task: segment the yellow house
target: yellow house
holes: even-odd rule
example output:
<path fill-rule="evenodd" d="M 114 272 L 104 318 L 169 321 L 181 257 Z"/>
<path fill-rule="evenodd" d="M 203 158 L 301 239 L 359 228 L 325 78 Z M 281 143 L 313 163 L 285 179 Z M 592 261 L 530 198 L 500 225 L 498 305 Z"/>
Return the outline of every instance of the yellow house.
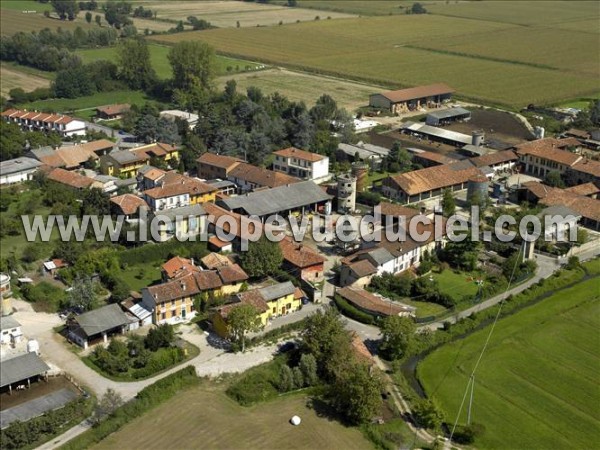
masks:
<path fill-rule="evenodd" d="M 189 320 L 195 316 L 196 312 L 194 304 L 194 296 L 199 292 L 193 274 L 189 273 L 175 280 L 142 289 L 142 301 L 145 307 L 152 312 L 153 323 L 158 325 L 166 323 L 171 324 Z"/>
<path fill-rule="evenodd" d="M 150 163 L 151 159 L 159 159 L 172 166 L 176 165 L 179 158 L 179 152 L 178 147 L 169 144 L 159 143 L 155 143 L 135 148 L 129 150 L 123 150 L 113 151 L 106 155 L 100 157 L 100 169 L 103 174 L 124 178 L 131 178 L 136 176 L 139 169 L 144 166 Z"/>
<path fill-rule="evenodd" d="M 302 295 L 300 290 L 294 287 L 291 282 L 284 282 L 258 289 L 252 290 L 237 294 L 235 301 L 219 308 L 215 311 L 212 317 L 213 327 L 216 333 L 223 337 L 227 337 L 228 333 L 227 316 L 233 309 L 242 304 L 249 304 L 255 307 L 258 313 L 262 326 L 267 326 L 273 318 L 292 313 L 298 311 L 301 307 L 301 301 Z"/>

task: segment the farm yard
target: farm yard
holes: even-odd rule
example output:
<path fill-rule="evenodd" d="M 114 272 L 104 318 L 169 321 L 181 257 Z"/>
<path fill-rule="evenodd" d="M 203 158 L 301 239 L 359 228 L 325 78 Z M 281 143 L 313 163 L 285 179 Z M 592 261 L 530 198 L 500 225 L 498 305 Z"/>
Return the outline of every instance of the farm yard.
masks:
<path fill-rule="evenodd" d="M 297 7 L 293 8 L 272 4 L 263 4 L 251 2 L 225 1 L 175 1 L 159 2 L 149 1 L 140 3 L 156 12 L 158 19 L 174 21 L 185 20 L 191 15 L 208 21 L 214 26 L 221 28 L 236 27 L 238 22 L 240 27 L 251 27 L 277 25 L 281 22 L 288 23 L 311 21 L 319 14 L 322 20 L 329 16 L 333 19 L 355 17 L 351 14 L 330 12 L 324 13 L 315 12 L 314 10 Z"/>
<path fill-rule="evenodd" d="M 183 40 L 196 39 L 208 42 L 220 52 L 279 65 L 384 85 L 393 88 L 446 81 L 465 99 L 513 107 L 521 107 L 531 103 L 552 103 L 596 93 L 599 62 L 598 54 L 585 49 L 598 48 L 596 35 L 584 32 L 559 31 L 554 35 L 542 27 L 523 27 L 506 23 L 430 15 L 406 16 L 369 17 L 332 21 L 315 21 L 278 27 L 235 29 L 220 29 L 155 37 L 150 38 L 168 44 Z M 567 21 L 599 14 L 586 8 L 576 17 L 567 14 Z M 571 43 L 581 41 L 587 44 L 574 47 Z M 347 45 L 352 36 L 362 37 Z M 466 49 L 462 48 L 460 43 L 465 43 Z"/>
<path fill-rule="evenodd" d="M 540 302 L 498 322 L 490 344 L 477 373 L 474 392 L 473 421 L 485 425 L 486 432 L 476 442 L 477 448 L 593 448 L 600 438 L 600 392 L 597 373 L 600 362 L 597 331 L 600 326 L 600 295 L 597 290 L 598 278 L 593 278 L 556 293 Z M 455 418 L 470 374 L 489 332 L 486 328 L 452 344 L 445 345 L 425 358 L 418 366 L 418 375 L 428 395 L 435 398 L 446 413 L 446 419 L 452 423 Z M 465 423 L 466 415 L 464 410 L 459 423 Z"/>
<path fill-rule="evenodd" d="M 32 91 L 38 88 L 50 87 L 50 80 L 33 74 L 24 72 L 15 68 L 14 66 L 3 63 L 0 66 L 0 95 L 8 97 L 9 90 L 16 88 L 21 88 L 26 92 Z"/>
<path fill-rule="evenodd" d="M 218 448 L 237 449 L 242 448 L 295 449 L 320 448 L 369 449 L 373 447 L 358 429 L 345 427 L 336 421 L 321 417 L 313 410 L 306 407 L 307 397 L 299 395 L 288 395 L 251 407 L 242 407 L 224 394 L 222 386 L 204 382 L 200 386 L 185 394 L 177 396 L 143 416 L 136 419 L 98 444 L 94 449 L 131 448 L 161 449 L 166 448 L 197 448 L 200 442 L 203 448 Z M 294 415 L 299 415 L 302 419 L 301 426 L 294 427 L 287 422 Z"/>
<path fill-rule="evenodd" d="M 352 111 L 368 103 L 368 95 L 381 89 L 380 87 L 361 84 L 353 82 L 319 76 L 277 68 L 278 69 L 268 69 L 260 72 L 229 75 L 218 78 L 218 88 L 222 89 L 227 81 L 231 79 L 236 80 L 238 92 L 245 92 L 249 86 L 259 87 L 265 94 L 279 93 L 294 101 L 303 101 L 308 105 L 313 105 L 318 98 L 324 93 L 329 93 L 336 101 L 338 105 Z"/>

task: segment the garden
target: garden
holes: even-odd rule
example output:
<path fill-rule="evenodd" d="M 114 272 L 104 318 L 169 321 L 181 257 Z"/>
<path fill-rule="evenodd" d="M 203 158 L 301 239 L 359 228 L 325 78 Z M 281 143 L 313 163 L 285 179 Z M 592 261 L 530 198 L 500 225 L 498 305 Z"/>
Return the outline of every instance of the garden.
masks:
<path fill-rule="evenodd" d="M 145 379 L 194 357 L 199 354 L 199 349 L 188 342 L 176 338 L 172 325 L 165 324 L 149 330 L 148 334 L 144 337 L 137 335 L 129 335 L 125 341 L 116 338 L 112 339 L 107 348 L 98 345 L 89 356 L 83 357 L 83 362 L 106 377 L 118 381 L 129 381 Z"/>

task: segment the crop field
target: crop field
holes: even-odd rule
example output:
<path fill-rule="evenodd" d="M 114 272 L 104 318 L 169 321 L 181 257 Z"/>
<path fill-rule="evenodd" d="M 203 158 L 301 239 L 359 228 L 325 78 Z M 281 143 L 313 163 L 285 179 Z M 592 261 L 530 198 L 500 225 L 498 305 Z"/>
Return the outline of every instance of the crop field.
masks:
<path fill-rule="evenodd" d="M 380 87 L 310 75 L 305 73 L 295 72 L 283 69 L 269 69 L 264 71 L 223 76 L 218 79 L 219 89 L 223 88 L 227 80 L 236 80 L 238 92 L 245 92 L 249 86 L 259 87 L 266 95 L 278 92 L 294 101 L 304 101 L 309 107 L 314 104 L 319 97 L 325 93 L 331 95 L 340 106 L 352 111 L 368 103 L 368 95 L 381 89 Z"/>
<path fill-rule="evenodd" d="M 299 395 L 285 396 L 251 407 L 242 407 L 223 393 L 221 387 L 206 383 L 184 395 L 177 396 L 130 423 L 97 445 L 94 449 L 133 448 L 155 449 L 174 448 L 182 449 L 205 448 L 240 449 L 244 448 L 255 449 L 371 449 L 371 445 L 356 428 L 347 428 L 335 421 L 320 417 L 306 406 L 307 398 Z M 294 415 L 299 415 L 302 419 L 301 426 L 294 427 L 287 422 Z"/>
<path fill-rule="evenodd" d="M 322 21 L 287 25 L 282 27 L 235 29 L 221 29 L 152 37 L 166 44 L 190 39 L 204 40 L 217 48 L 220 52 L 304 70 L 313 71 L 395 88 L 440 82 L 447 82 L 465 99 L 520 108 L 530 103 L 553 103 L 579 97 L 585 97 L 596 94 L 600 63 L 598 40 L 591 33 L 573 33 L 558 31 L 555 37 L 544 28 L 518 26 L 496 22 L 430 15 L 369 17 L 334 21 Z M 454 41 L 472 46 L 472 55 L 458 45 L 453 48 L 461 50 L 426 50 L 431 46 L 453 46 Z M 584 44 L 573 46 L 580 38 Z M 528 62 L 525 52 L 532 55 Z M 510 43 L 504 45 L 503 37 Z"/>
<path fill-rule="evenodd" d="M 45 28 L 54 29 L 61 27 L 62 29 L 74 31 L 80 25 L 84 30 L 93 26 L 80 21 L 62 21 L 55 18 L 45 18 L 39 11 L 35 13 L 25 13 L 20 10 L 12 9 L 5 9 L 3 2 L 0 17 L 0 35 L 11 35 L 21 31 L 25 32 L 38 31 Z M 29 10 L 35 11 L 38 3 L 32 3 L 34 7 Z"/>
<path fill-rule="evenodd" d="M 11 89 L 20 88 L 27 92 L 34 90 L 37 88 L 50 86 L 50 80 L 46 78 L 41 77 L 15 69 L 13 66 L 2 63 L 0 66 L 0 94 L 3 96 L 8 97 L 8 93 Z"/>
<path fill-rule="evenodd" d="M 1 4 L 0 6 L 2 10 L 7 9 L 18 11 L 20 12 L 25 11 L 35 11 L 37 12 L 50 11 L 54 10 L 50 3 L 40 3 L 34 0 L 2 0 Z"/>
<path fill-rule="evenodd" d="M 172 71 L 167 57 L 170 47 L 156 44 L 150 44 L 149 49 L 151 62 L 159 78 L 166 79 L 172 77 Z M 223 75 L 230 73 L 249 71 L 256 71 L 261 64 L 253 63 L 248 61 L 217 55 L 216 60 L 216 69 L 217 75 Z M 88 63 L 97 60 L 104 60 L 115 61 L 116 57 L 116 47 L 102 47 L 104 48 L 77 50 L 75 53 L 80 56 L 84 63 Z"/>
<path fill-rule="evenodd" d="M 538 303 L 499 321 L 476 375 L 472 413 L 472 421 L 485 425 L 486 431 L 474 444 L 479 448 L 552 448 L 557 449 L 580 448 L 595 448 L 600 439 L 600 383 L 597 375 L 600 368 L 600 350 L 598 332 L 600 325 L 600 294 L 596 277 L 554 294 Z M 418 375 L 427 393 L 437 399 L 445 412 L 449 422 L 454 422 L 468 379 L 489 332 L 488 327 L 454 343 L 443 346 L 425 358 L 418 366 Z M 466 414 L 464 410 L 459 423 L 466 423 Z"/>
<path fill-rule="evenodd" d="M 354 17 L 352 14 L 331 12 L 319 12 L 314 10 L 296 7 L 292 8 L 280 5 L 233 1 L 173 1 L 159 2 L 150 1 L 144 2 L 144 6 L 156 11 L 158 19 L 179 20 L 185 20 L 191 15 L 208 21 L 213 25 L 220 28 L 237 27 L 237 22 L 242 27 L 250 27 L 276 25 L 280 22 L 289 23 L 312 21 L 319 15 L 321 20 L 329 17 L 333 19 Z"/>

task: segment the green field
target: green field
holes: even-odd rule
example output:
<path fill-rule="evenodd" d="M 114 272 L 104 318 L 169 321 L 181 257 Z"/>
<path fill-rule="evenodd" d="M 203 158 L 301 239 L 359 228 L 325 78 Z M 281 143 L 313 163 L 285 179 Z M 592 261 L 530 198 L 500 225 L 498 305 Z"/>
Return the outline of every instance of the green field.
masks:
<path fill-rule="evenodd" d="M 164 79 L 169 79 L 172 75 L 172 71 L 167 57 L 170 47 L 156 44 L 150 44 L 149 48 L 152 64 L 159 78 Z M 237 66 L 239 72 L 251 70 L 255 70 L 260 64 L 253 63 L 248 61 L 217 55 L 215 63 L 217 75 L 224 75 L 228 73 L 235 73 Z M 103 47 L 105 48 L 78 50 L 75 53 L 80 56 L 83 62 L 87 63 L 98 60 L 103 60 L 116 61 L 116 47 Z M 232 70 L 227 70 L 228 67 Z"/>
<path fill-rule="evenodd" d="M 75 30 L 78 26 L 84 29 L 93 27 L 93 25 L 78 21 L 63 21 L 56 18 L 45 18 L 40 11 L 43 11 L 43 5 L 38 3 L 31 3 L 33 7 L 23 10 L 19 8 L 11 9 L 6 9 L 4 5 L 4 1 L 2 1 L 0 19 L 0 35 L 11 35 L 21 31 L 23 32 L 38 31 L 45 28 L 54 29 L 60 28 L 71 31 Z M 22 11 L 38 11 L 35 13 L 25 13 Z M 30 3 L 30 2 L 19 2 L 22 3 Z M 42 8 L 38 8 L 39 4 Z"/>
<path fill-rule="evenodd" d="M 206 41 L 224 53 L 280 65 L 396 87 L 445 82 L 456 89 L 458 94 L 472 100 L 515 107 L 520 107 L 532 103 L 552 103 L 596 94 L 600 63 L 598 36 L 584 31 L 556 30 L 540 25 L 525 27 L 506 22 L 433 15 L 399 15 L 301 23 L 282 26 L 238 29 L 219 29 L 150 38 L 165 43 L 194 39 Z M 576 4 L 577 8 L 563 6 L 564 16 L 559 16 L 555 8 L 546 13 L 540 1 L 532 8 L 552 17 L 556 24 L 599 16 L 598 8 L 588 3 Z M 505 4 L 501 7 L 510 11 L 512 7 Z"/>
<path fill-rule="evenodd" d="M 98 449 L 126 448 L 163 449 L 167 448 L 188 449 L 196 448 L 217 449 L 367 449 L 373 448 L 357 428 L 348 428 L 336 421 L 321 417 L 306 406 L 307 398 L 300 395 L 288 395 L 251 407 L 242 407 L 223 393 L 223 387 L 212 383 L 204 384 L 172 399 L 131 422 L 93 448 Z M 302 417 L 302 424 L 296 428 L 287 422 L 294 414 Z"/>
<path fill-rule="evenodd" d="M 487 431 L 475 444 L 477 448 L 532 449 L 546 449 L 595 448 L 600 439 L 600 383 L 598 377 L 600 366 L 600 306 L 599 279 L 595 278 L 580 283 L 569 289 L 559 291 L 537 304 L 499 321 L 476 375 L 472 413 L 473 421 L 484 425 Z M 446 345 L 435 351 L 418 365 L 418 375 L 427 393 L 437 399 L 447 414 L 447 421 L 454 422 L 469 377 L 489 332 L 488 327 L 460 341 Z M 464 410 L 459 423 L 465 423 L 466 415 Z"/>
<path fill-rule="evenodd" d="M 432 273 L 431 275 L 438 283 L 441 292 L 447 293 L 452 296 L 455 300 L 460 300 L 461 298 L 468 297 L 472 298 L 477 294 L 478 288 L 476 284 L 468 278 L 477 276 L 472 274 L 456 272 L 449 270 L 445 270 L 440 273 Z"/>
<path fill-rule="evenodd" d="M 3 11 L 5 9 L 19 11 L 37 11 L 35 12 L 53 11 L 53 6 L 49 3 L 41 3 L 34 0 L 1 0 L 0 7 Z"/>
<path fill-rule="evenodd" d="M 135 265 L 131 265 L 126 268 L 121 270 L 120 276 L 131 289 L 139 292 L 143 288 L 147 287 L 160 280 L 161 276 L 160 264 L 148 264 Z"/>

